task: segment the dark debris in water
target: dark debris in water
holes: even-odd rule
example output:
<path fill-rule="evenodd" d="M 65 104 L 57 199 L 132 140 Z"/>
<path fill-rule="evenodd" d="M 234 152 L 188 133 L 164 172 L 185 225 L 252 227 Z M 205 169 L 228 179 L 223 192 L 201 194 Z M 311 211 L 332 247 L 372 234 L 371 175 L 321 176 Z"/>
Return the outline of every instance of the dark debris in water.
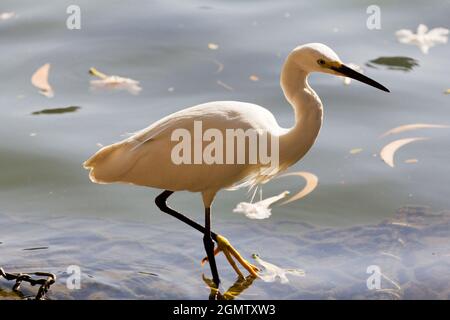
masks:
<path fill-rule="evenodd" d="M 26 251 L 30 251 L 41 250 L 45 250 L 49 248 L 50 247 L 32 247 L 30 248 L 25 248 L 22 250 Z"/>
<path fill-rule="evenodd" d="M 390 57 L 380 57 L 376 59 L 370 61 L 366 63 L 366 66 L 374 68 L 381 66 L 385 67 L 390 70 L 398 70 L 407 72 L 412 70 L 414 67 L 419 66 L 418 61 L 412 58 L 401 56 L 394 56 Z"/>
<path fill-rule="evenodd" d="M 139 271 L 138 273 L 144 275 L 148 275 L 158 277 L 158 274 L 150 272 Z"/>
<path fill-rule="evenodd" d="M 38 111 L 32 112 L 32 115 L 56 114 L 60 114 L 67 113 L 75 112 L 80 109 L 82 108 L 78 106 L 70 106 L 68 107 L 57 108 L 53 108 L 43 109 Z"/>

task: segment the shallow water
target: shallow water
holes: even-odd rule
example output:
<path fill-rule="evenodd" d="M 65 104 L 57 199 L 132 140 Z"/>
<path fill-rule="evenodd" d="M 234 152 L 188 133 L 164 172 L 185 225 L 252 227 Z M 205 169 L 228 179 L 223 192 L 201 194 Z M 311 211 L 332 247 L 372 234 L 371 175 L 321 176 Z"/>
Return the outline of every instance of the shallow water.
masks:
<path fill-rule="evenodd" d="M 331 46 L 344 61 L 361 65 L 367 75 L 386 85 L 392 92 L 387 94 L 355 82 L 345 87 L 340 79 L 314 74 L 310 81 L 325 105 L 325 122 L 317 142 L 309 154 L 290 170 L 310 171 L 319 177 L 319 187 L 305 199 L 283 206 L 274 206 L 271 219 L 255 222 L 231 211 L 239 201 L 249 201 L 244 192 L 221 192 L 214 204 L 214 228 L 228 236 L 246 253 L 259 252 L 269 261 L 276 260 L 274 248 L 291 247 L 293 267 L 302 267 L 304 252 L 286 238 L 283 231 L 276 235 L 267 231 L 272 241 L 256 238 L 261 230 L 275 230 L 277 225 L 295 226 L 307 223 L 320 227 L 349 227 L 360 224 L 375 225 L 394 216 L 397 209 L 408 204 L 428 206 L 434 211 L 448 209 L 450 166 L 449 131 L 444 129 L 410 132 L 384 138 L 379 135 L 395 126 L 412 123 L 450 123 L 449 95 L 444 95 L 450 69 L 448 44 L 435 46 L 424 56 L 417 47 L 398 43 L 393 33 L 401 28 L 415 29 L 420 22 L 433 27 L 448 27 L 449 2 L 380 2 L 383 29 L 374 31 L 366 29 L 366 7 L 375 2 L 355 1 L 300 3 L 296 1 L 131 1 L 125 6 L 118 1 L 78 1 L 82 11 L 82 30 L 72 31 L 65 28 L 66 8 L 72 1 L 22 1 L 3 0 L 0 11 L 15 11 L 18 17 L 0 22 L 0 74 L 3 79 L 0 101 L 0 133 L 2 137 L 0 159 L 0 213 L 10 219 L 29 220 L 29 228 L 15 222 L 16 233 L 2 224 L 1 247 L 8 255 L 0 265 L 33 269 L 41 266 L 59 273 L 74 260 L 96 275 L 89 294 L 112 297 L 206 297 L 198 266 L 202 253 L 201 238 L 186 227 L 157 212 L 153 202 L 157 190 L 118 185 L 104 186 L 91 184 L 81 163 L 98 149 L 97 143 L 108 144 L 121 139 L 123 134 L 141 129 L 163 116 L 187 106 L 213 100 L 243 100 L 263 105 L 273 112 L 282 126 L 293 125 L 293 115 L 280 90 L 278 80 L 283 59 L 294 46 L 308 42 L 322 42 Z M 88 70 L 93 66 L 107 73 L 126 76 L 140 81 L 143 89 L 140 95 L 90 90 Z M 423 136 L 431 139 L 411 145 L 398 152 L 396 169 L 390 168 L 379 159 L 380 148 L 394 138 Z M 52 64 L 49 80 L 56 92 L 51 100 L 39 94 L 30 83 L 31 74 L 47 61 Z M 203 215 L 199 196 L 181 192 L 173 197 L 173 206 L 201 222 Z M 264 187 L 264 197 L 287 190 L 294 192 L 302 187 L 302 181 L 294 177 L 272 181 Z M 255 297 L 301 297 L 298 288 L 270 285 L 270 290 L 258 287 Z M 399 57 L 413 58 L 418 64 L 408 71 L 374 63 L 379 57 Z M 49 250 L 19 251 L 23 248 L 44 246 L 53 241 L 61 243 L 60 252 Z M 136 274 L 138 270 L 151 271 L 153 263 L 158 277 Z M 106 242 L 116 228 L 124 238 Z M 165 286 L 169 293 L 160 295 L 152 289 Z M 218 50 L 208 50 L 208 43 L 219 44 Z M 363 152 L 353 155 L 348 152 L 354 148 L 362 148 Z M 417 157 L 418 163 L 408 164 L 403 161 Z M 64 297 L 63 289 L 58 289 L 55 298 Z M 259 81 L 249 81 L 249 75 L 258 75 Z M 94 217 L 101 219 L 99 223 L 87 223 Z M 223 71 L 218 73 L 218 63 L 223 64 Z M 178 283 L 179 278 L 187 279 L 188 283 Z M 88 298 L 86 291 L 78 297 Z M 233 89 L 219 85 L 218 80 Z"/>
<path fill-rule="evenodd" d="M 425 207 L 405 207 L 398 211 L 393 219 L 375 225 L 363 225 L 344 228 L 326 228 L 300 222 L 280 222 L 269 225 L 259 224 L 248 226 L 236 223 L 225 224 L 223 230 L 247 258 L 256 253 L 267 261 L 283 269 L 304 269 L 305 276 L 299 277 L 288 275 L 289 283 L 271 282 L 249 278 L 245 281 L 239 281 L 222 256 L 217 259 L 222 280 L 222 294 L 232 286 L 243 289 L 225 296 L 237 299 L 450 299 L 450 212 L 432 213 Z M 15 217 L 1 215 L 0 220 L 0 229 L 4 243 L 0 245 L 2 259 L 6 272 L 32 272 L 36 270 L 56 273 L 57 283 L 53 285 L 47 297 L 54 299 L 206 299 L 211 293 L 203 277 L 203 273 L 207 278 L 209 272 L 207 264 L 202 270 L 200 263 L 203 253 L 200 246 L 202 236 L 191 231 L 180 231 L 177 225 L 165 223 L 153 226 L 114 220 L 52 217 L 44 221 L 31 217 Z M 0 295 L 13 299 L 33 296 L 37 291 L 24 284 L 21 296 L 10 291 L 12 284 L 0 279 Z M 79 266 L 81 273 L 81 289 L 69 290 L 66 285 L 73 275 L 68 266 Z M 367 279 L 372 275 L 367 270 L 370 266 L 375 267 L 381 272 L 380 287 L 368 290 Z"/>

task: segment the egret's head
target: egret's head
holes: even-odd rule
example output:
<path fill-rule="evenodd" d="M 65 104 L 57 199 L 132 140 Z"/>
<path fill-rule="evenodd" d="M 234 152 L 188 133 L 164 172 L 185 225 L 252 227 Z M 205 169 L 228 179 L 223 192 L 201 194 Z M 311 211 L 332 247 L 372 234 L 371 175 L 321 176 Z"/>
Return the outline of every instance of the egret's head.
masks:
<path fill-rule="evenodd" d="M 303 45 L 296 48 L 291 52 L 290 57 L 299 68 L 307 72 L 319 72 L 348 77 L 362 82 L 384 91 L 389 92 L 387 88 L 377 82 L 346 66 L 342 63 L 336 53 L 332 49 L 325 45 L 320 43 L 311 43 Z"/>

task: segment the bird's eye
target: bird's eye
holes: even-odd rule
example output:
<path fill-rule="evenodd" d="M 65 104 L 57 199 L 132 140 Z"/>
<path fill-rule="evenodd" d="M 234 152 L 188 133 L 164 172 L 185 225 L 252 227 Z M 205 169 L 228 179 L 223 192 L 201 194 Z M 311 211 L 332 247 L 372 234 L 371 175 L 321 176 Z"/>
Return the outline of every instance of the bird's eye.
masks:
<path fill-rule="evenodd" d="M 316 61 L 318 62 L 317 63 L 320 65 L 325 65 L 325 60 L 324 59 L 320 59 Z"/>

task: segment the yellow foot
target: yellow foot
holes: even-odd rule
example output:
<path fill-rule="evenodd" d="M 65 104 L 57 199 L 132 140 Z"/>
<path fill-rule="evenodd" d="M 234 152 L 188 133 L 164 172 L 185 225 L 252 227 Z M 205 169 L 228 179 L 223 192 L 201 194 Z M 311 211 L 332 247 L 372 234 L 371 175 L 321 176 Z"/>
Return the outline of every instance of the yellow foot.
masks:
<path fill-rule="evenodd" d="M 225 237 L 217 235 L 217 246 L 214 251 L 214 255 L 216 255 L 220 252 L 223 252 L 228 261 L 235 271 L 240 277 L 244 277 L 233 258 L 234 257 L 253 277 L 258 277 L 257 273 L 259 270 L 257 267 L 250 263 L 241 256 L 239 252 L 235 249 Z M 208 261 L 208 257 L 202 258 L 202 265 Z"/>

